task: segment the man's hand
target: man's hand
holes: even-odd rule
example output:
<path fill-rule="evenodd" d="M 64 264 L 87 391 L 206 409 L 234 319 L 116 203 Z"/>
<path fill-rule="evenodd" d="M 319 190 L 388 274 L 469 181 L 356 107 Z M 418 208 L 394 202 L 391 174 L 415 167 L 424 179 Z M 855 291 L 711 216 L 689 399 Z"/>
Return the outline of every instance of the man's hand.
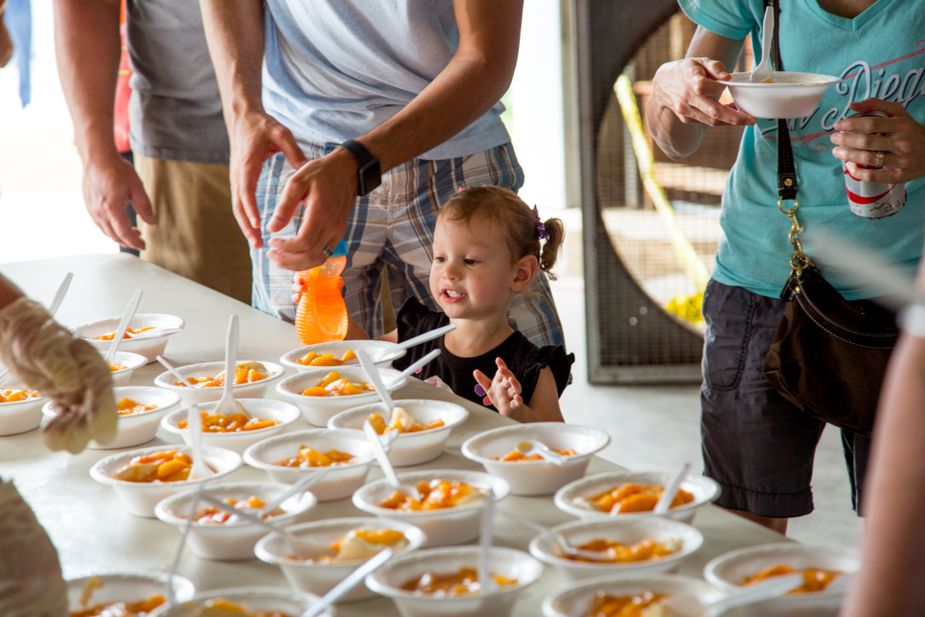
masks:
<path fill-rule="evenodd" d="M 139 217 L 148 224 L 154 224 L 157 220 L 140 179 L 132 166 L 113 151 L 113 156 L 103 159 L 91 159 L 85 167 L 83 179 L 83 190 L 86 207 L 93 220 L 106 235 L 121 245 L 141 250 L 145 248 L 145 244 L 138 229 L 131 225 L 127 210 L 129 205 L 133 206 Z"/>
<path fill-rule="evenodd" d="M 282 152 L 290 164 L 298 170 L 307 161 L 291 132 L 267 113 L 252 111 L 241 115 L 234 121 L 231 139 L 230 173 L 234 215 L 243 233 L 253 248 L 263 247 L 262 232 L 260 228 L 260 217 L 256 202 L 256 190 L 262 166 L 266 159 L 277 152 Z"/>
<path fill-rule="evenodd" d="M 297 271 L 303 270 L 322 264 L 327 257 L 323 251 L 325 247 L 332 250 L 345 233 L 350 212 L 356 200 L 358 164 L 352 155 L 342 147 L 332 153 L 304 164 L 288 181 L 268 226 L 270 232 L 280 231 L 290 222 L 301 202 L 305 204 L 305 213 L 297 234 L 290 238 L 275 238 L 271 240 L 268 255 L 281 267 Z"/>
<path fill-rule="evenodd" d="M 478 369 L 473 372 L 475 378 L 499 413 L 504 416 L 511 416 L 514 411 L 524 406 L 524 402 L 521 393 L 521 384 L 507 366 L 503 359 L 499 357 L 495 360 L 497 368 L 494 378 L 490 379 Z"/>

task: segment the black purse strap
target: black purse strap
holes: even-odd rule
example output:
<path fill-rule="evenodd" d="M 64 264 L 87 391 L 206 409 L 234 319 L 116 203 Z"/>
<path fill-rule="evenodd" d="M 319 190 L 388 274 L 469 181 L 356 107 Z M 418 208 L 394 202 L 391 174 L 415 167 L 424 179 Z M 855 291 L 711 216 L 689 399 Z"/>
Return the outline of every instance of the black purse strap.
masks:
<path fill-rule="evenodd" d="M 796 200 L 798 185 L 788 125 L 786 119 L 778 119 L 778 193 L 781 200 Z M 765 0 L 765 7 L 771 7 L 775 14 L 772 43 L 771 56 L 774 67 L 777 71 L 783 71 L 783 64 L 781 59 L 779 38 L 780 22 L 780 12 L 779 0 Z"/>

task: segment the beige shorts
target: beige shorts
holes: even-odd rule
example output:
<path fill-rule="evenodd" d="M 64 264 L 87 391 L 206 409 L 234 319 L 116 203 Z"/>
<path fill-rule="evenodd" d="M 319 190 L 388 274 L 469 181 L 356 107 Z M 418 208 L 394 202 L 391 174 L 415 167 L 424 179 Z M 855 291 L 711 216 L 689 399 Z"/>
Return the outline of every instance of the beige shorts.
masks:
<path fill-rule="evenodd" d="M 140 254 L 143 259 L 249 304 L 251 300 L 251 263 L 248 245 L 233 216 L 228 165 L 162 160 L 136 155 L 135 164 L 157 216 L 157 225 L 147 225 L 139 221 L 147 248 Z"/>

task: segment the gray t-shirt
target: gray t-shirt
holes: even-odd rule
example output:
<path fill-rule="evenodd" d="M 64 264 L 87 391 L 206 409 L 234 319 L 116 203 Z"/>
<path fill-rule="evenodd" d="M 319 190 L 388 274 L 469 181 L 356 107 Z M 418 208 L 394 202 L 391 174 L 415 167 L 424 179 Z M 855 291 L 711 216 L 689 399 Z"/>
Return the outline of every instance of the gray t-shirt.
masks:
<path fill-rule="evenodd" d="M 229 148 L 218 88 L 206 43 L 199 5 L 195 0 L 127 0 L 127 38 L 133 73 L 130 82 L 132 90 L 130 105 L 131 145 L 134 152 L 153 158 L 204 163 L 227 163 Z"/>
<path fill-rule="evenodd" d="M 367 132 L 391 117 L 418 95 L 448 64 L 458 46 L 459 34 L 451 0 L 265 0 L 265 60 L 263 74 L 263 102 L 267 111 L 292 131 L 299 141 L 316 143 L 341 142 Z M 468 155 L 510 141 L 500 118 L 504 106 L 498 103 L 482 116 L 445 143 L 421 155 L 425 159 L 442 159 Z"/>

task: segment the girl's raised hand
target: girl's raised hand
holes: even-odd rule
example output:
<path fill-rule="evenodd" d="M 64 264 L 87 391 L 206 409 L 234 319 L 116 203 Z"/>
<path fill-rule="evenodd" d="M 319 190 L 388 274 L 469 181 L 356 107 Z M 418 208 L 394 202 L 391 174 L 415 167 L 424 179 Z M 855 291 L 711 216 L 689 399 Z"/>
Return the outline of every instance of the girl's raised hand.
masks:
<path fill-rule="evenodd" d="M 497 371 L 492 379 L 479 370 L 473 372 L 475 379 L 485 392 L 491 402 L 501 415 L 508 416 L 515 410 L 523 406 L 524 402 L 521 393 L 521 384 L 507 366 L 503 359 L 499 357 L 496 360 Z"/>

